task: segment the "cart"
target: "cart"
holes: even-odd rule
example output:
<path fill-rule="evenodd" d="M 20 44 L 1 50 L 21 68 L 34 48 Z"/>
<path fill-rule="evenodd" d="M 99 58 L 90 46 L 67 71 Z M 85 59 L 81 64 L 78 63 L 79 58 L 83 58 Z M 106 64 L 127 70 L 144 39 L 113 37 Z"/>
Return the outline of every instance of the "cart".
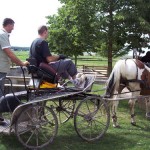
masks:
<path fill-rule="evenodd" d="M 46 64 L 42 64 L 39 68 L 34 65 L 30 65 L 27 67 L 28 71 L 31 75 L 31 79 L 28 86 L 27 86 L 25 81 L 25 91 L 17 92 L 14 93 L 12 88 L 12 93 L 6 95 L 2 98 L 7 107 L 2 111 L 10 114 L 7 120 L 7 125 L 0 125 L 0 132 L 6 134 L 15 134 L 20 142 L 27 148 L 32 149 L 40 149 L 52 143 L 57 134 L 59 124 L 67 121 L 71 118 L 74 118 L 74 126 L 75 130 L 80 137 L 85 140 L 89 142 L 95 141 L 100 139 L 105 133 L 109 127 L 110 117 L 109 108 L 108 110 L 107 104 L 100 95 L 98 95 L 91 93 L 91 89 L 95 79 L 96 75 L 86 75 L 88 79 L 83 89 L 78 89 L 74 87 L 68 82 L 63 82 L 62 80 L 56 72 Z"/>

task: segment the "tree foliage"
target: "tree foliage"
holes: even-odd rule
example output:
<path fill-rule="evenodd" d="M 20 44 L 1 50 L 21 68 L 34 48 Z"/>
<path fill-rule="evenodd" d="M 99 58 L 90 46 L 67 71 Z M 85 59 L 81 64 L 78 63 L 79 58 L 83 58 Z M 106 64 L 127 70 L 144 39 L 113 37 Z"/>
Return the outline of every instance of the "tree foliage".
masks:
<path fill-rule="evenodd" d="M 59 0 L 63 5 L 58 11 L 58 15 L 48 16 L 48 22 L 50 35 L 48 40 L 52 50 L 58 53 L 63 53 L 67 55 L 74 56 L 76 57 L 83 54 L 83 52 L 96 52 L 103 56 L 108 57 L 108 75 L 111 71 L 112 67 L 112 58 L 124 55 L 134 48 L 136 48 L 140 51 L 142 47 L 147 47 L 149 40 L 147 35 L 150 33 L 150 19 L 149 15 L 150 11 L 150 0 L 129 0 L 131 1 L 123 0 Z"/>

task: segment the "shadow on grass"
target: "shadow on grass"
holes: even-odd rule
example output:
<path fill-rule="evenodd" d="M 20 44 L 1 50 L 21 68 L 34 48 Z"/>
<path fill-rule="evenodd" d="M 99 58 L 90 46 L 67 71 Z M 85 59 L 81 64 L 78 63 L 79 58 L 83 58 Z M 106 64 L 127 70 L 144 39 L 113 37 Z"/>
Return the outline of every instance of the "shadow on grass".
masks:
<path fill-rule="evenodd" d="M 67 122 L 66 124 L 60 125 L 57 136 L 51 144 L 41 150 L 111 150 L 109 149 L 118 150 L 123 150 L 127 149 L 134 150 L 139 150 L 144 146 L 139 146 L 138 144 L 141 139 L 143 139 L 144 143 L 141 144 L 145 144 L 144 140 L 147 139 L 147 141 L 150 137 L 150 135 L 146 132 L 150 132 L 150 127 L 145 129 L 144 129 L 143 125 L 141 126 L 136 126 L 134 127 L 130 125 L 124 125 L 120 128 L 119 129 L 115 129 L 110 126 L 103 138 L 102 138 L 98 141 L 92 142 L 90 143 L 83 140 L 77 135 L 71 122 Z M 27 148 L 24 148 L 19 142 L 16 136 L 14 135 L 8 136 L 4 135 L 0 135 L 0 150 L 27 150 Z M 148 145 L 142 150 L 146 150 L 150 145 Z M 147 126 L 148 127 L 146 123 L 145 126 Z M 146 142 L 149 143 L 149 141 Z"/>
<path fill-rule="evenodd" d="M 141 149 L 141 146 L 138 146 L 137 144 L 143 135 L 148 139 L 150 138 L 149 134 L 145 134 L 145 133 L 146 132 L 141 129 L 144 134 L 141 134 L 141 132 L 139 132 L 139 127 L 132 127 L 132 125 L 130 130 L 127 126 L 124 127 L 119 129 L 115 129 L 111 127 L 110 128 L 104 136 L 103 138 L 102 138 L 98 141 L 92 142 L 90 143 L 85 141 L 78 136 L 73 128 L 73 126 L 72 125 L 67 123 L 67 124 L 62 127 L 59 128 L 61 128 L 53 144 L 49 145 L 45 150 L 84 150 L 82 149 L 89 150 L 109 150 L 111 149 L 116 150 L 133 149 L 137 148 Z M 148 128 L 147 132 L 149 130 Z"/>
<path fill-rule="evenodd" d="M 1 134 L 0 137 L 0 150 L 11 150 L 9 149 L 14 150 L 26 150 L 26 148 L 20 143 L 15 135 L 5 135 Z"/>
<path fill-rule="evenodd" d="M 131 141 L 119 135 L 116 135 L 111 133 L 107 133 L 102 139 L 96 142 L 89 143 L 89 142 L 84 141 L 76 135 L 75 134 L 70 136 L 59 135 L 55 140 L 53 144 L 49 146 L 50 147 L 45 150 L 84 150 L 82 149 L 89 150 L 109 150 L 113 148 L 114 150 L 129 149 L 135 146 L 137 142 Z M 130 147 L 129 145 L 130 142 Z"/>

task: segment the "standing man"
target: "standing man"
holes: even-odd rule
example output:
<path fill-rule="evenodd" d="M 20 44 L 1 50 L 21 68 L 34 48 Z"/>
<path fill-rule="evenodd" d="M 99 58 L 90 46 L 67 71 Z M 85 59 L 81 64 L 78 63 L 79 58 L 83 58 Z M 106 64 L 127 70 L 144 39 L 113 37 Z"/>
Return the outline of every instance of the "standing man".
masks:
<path fill-rule="evenodd" d="M 9 35 L 12 31 L 14 28 L 14 26 L 15 22 L 10 18 L 6 18 L 3 20 L 2 29 L 0 29 L 0 97 L 3 96 L 3 92 L 2 92 L 4 88 L 4 80 L 3 80 L 6 76 L 6 75 L 10 70 L 11 61 L 15 63 L 20 66 L 25 66 L 30 63 L 28 62 L 23 62 L 12 52 L 11 47 L 9 40 Z M 4 120 L 0 114 L 0 122 L 4 121 Z"/>
<path fill-rule="evenodd" d="M 76 75 L 77 75 L 77 70 L 75 65 L 72 61 L 71 59 L 64 59 L 67 58 L 63 55 L 52 55 L 50 51 L 48 46 L 48 42 L 46 40 L 48 37 L 48 30 L 46 26 L 44 25 L 43 25 L 38 28 L 38 33 L 39 37 L 34 40 L 31 45 L 30 50 L 30 58 L 35 58 L 37 62 L 37 67 L 42 62 L 49 64 L 61 77 L 65 79 L 67 78 L 76 86 L 74 87 L 80 88 L 84 88 L 86 76 L 83 74 L 78 74 L 78 78 Z"/>

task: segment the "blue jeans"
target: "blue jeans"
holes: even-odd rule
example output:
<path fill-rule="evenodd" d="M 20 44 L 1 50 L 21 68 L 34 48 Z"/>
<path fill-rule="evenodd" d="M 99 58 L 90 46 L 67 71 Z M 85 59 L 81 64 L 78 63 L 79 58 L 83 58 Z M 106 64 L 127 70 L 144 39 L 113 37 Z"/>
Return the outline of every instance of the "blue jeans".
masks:
<path fill-rule="evenodd" d="M 4 73 L 0 72 L 0 97 L 4 95 L 4 88 L 5 78 L 7 73 Z"/>

